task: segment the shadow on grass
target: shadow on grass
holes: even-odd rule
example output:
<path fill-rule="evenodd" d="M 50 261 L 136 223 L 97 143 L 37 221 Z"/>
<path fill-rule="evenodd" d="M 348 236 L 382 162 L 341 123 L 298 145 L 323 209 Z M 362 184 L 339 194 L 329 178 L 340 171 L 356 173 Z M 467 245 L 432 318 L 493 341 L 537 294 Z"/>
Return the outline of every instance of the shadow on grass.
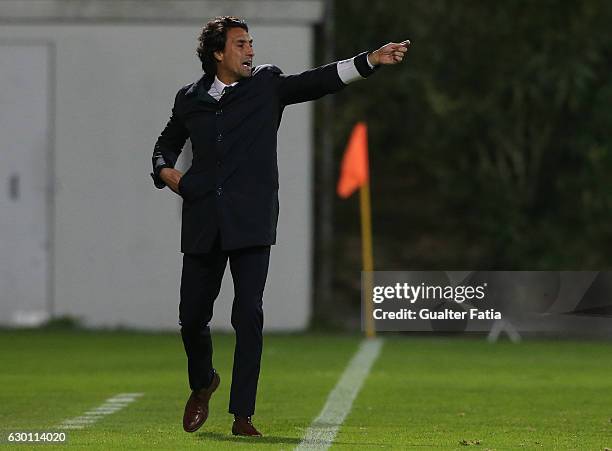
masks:
<path fill-rule="evenodd" d="M 214 432 L 202 432 L 197 434 L 197 438 L 202 441 L 213 441 L 236 442 L 236 443 L 247 442 L 255 444 L 257 443 L 276 444 L 300 444 L 301 439 L 293 437 L 274 436 L 252 437 L 246 437 L 236 436 Z"/>
<path fill-rule="evenodd" d="M 215 432 L 202 432 L 197 434 L 198 440 L 205 441 L 212 441 L 255 444 L 276 444 L 297 445 L 301 443 L 302 439 L 293 437 L 273 436 L 254 437 L 234 436 L 230 434 L 226 434 Z M 333 446 L 344 445 L 355 446 L 360 445 L 364 445 L 364 443 L 341 442 L 333 440 Z M 386 444 L 376 443 L 369 443 L 366 445 L 371 446 L 386 447 Z"/>

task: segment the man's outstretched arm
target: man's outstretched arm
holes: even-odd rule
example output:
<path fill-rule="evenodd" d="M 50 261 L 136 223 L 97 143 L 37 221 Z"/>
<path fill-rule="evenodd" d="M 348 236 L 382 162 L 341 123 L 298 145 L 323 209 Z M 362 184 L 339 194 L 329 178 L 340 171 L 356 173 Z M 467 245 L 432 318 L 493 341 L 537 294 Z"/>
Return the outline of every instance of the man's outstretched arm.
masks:
<path fill-rule="evenodd" d="M 370 53 L 364 52 L 351 59 L 329 64 L 294 75 L 279 74 L 279 93 L 282 104 L 287 105 L 318 99 L 324 95 L 333 93 L 338 91 L 351 82 L 365 78 L 372 74 L 382 65 L 400 64 L 411 42 L 407 40 L 400 43 L 389 43 Z"/>

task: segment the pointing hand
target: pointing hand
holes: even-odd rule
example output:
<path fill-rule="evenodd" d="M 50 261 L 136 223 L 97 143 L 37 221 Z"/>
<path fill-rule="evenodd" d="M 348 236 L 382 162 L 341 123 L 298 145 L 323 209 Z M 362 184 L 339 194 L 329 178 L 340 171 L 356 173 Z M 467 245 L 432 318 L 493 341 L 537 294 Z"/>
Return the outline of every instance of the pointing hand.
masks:
<path fill-rule="evenodd" d="M 400 43 L 388 43 L 377 50 L 369 54 L 368 58 L 371 64 L 375 66 L 378 65 L 390 65 L 397 64 L 401 62 L 411 43 L 408 39 Z"/>

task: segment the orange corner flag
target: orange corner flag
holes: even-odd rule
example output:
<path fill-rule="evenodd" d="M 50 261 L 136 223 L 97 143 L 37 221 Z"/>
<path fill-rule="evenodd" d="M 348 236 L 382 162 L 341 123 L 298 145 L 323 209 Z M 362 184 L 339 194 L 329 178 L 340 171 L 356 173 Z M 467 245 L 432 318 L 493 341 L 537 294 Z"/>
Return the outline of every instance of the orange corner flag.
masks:
<path fill-rule="evenodd" d="M 340 197 L 345 198 L 349 197 L 355 190 L 359 188 L 367 182 L 369 177 L 368 149 L 367 140 L 367 125 L 363 122 L 359 122 L 354 127 L 348 144 L 345 151 L 341 166 L 341 172 L 337 187 L 337 192 Z"/>

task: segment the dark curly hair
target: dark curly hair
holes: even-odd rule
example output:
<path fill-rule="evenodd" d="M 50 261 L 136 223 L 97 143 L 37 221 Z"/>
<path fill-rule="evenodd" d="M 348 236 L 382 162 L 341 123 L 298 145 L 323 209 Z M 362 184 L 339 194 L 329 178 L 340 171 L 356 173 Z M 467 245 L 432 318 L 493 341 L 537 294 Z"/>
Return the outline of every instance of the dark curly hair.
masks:
<path fill-rule="evenodd" d="M 216 60 L 214 56 L 214 52 L 224 50 L 226 41 L 227 30 L 231 28 L 238 27 L 243 29 L 248 32 L 248 27 L 245 21 L 239 18 L 232 16 L 217 17 L 207 23 L 202 30 L 198 38 L 199 43 L 196 52 L 202 64 L 202 68 L 207 74 L 216 75 Z"/>

